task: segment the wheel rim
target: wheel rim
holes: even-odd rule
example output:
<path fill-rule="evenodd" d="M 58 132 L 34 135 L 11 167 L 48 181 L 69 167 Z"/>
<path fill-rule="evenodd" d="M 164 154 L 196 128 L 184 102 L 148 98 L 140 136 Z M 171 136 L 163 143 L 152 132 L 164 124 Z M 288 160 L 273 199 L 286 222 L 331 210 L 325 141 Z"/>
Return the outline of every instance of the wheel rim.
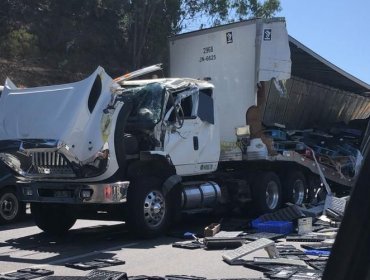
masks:
<path fill-rule="evenodd" d="M 266 191 L 266 204 L 268 208 L 272 210 L 276 208 L 278 204 L 279 198 L 279 188 L 277 183 L 273 181 L 270 181 L 267 186 Z"/>
<path fill-rule="evenodd" d="M 17 216 L 19 205 L 18 206 L 18 201 L 16 197 L 13 193 L 5 193 L 0 199 L 0 214 L 3 219 L 8 221 L 12 220 Z"/>
<path fill-rule="evenodd" d="M 166 210 L 165 200 L 163 196 L 160 192 L 156 191 L 151 191 L 146 195 L 144 203 L 144 217 L 145 221 L 148 226 L 148 227 L 153 228 L 158 227 L 162 222 L 165 216 Z"/>
<path fill-rule="evenodd" d="M 305 188 L 303 183 L 301 180 L 297 180 L 294 182 L 293 189 L 292 197 L 293 199 L 293 203 L 299 205 L 303 203 L 305 194 Z"/>

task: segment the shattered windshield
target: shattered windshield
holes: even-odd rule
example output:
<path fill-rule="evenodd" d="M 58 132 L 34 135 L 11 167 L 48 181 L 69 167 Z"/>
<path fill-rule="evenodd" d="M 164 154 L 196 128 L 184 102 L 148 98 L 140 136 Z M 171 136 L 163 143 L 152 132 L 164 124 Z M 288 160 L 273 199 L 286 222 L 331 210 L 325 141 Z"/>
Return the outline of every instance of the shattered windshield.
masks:
<path fill-rule="evenodd" d="M 131 114 L 132 117 L 136 117 L 138 121 L 150 121 L 155 124 L 159 122 L 161 118 L 163 102 L 165 91 L 164 87 L 158 83 L 153 83 L 148 85 L 127 89 L 122 94 L 133 102 L 133 110 Z"/>

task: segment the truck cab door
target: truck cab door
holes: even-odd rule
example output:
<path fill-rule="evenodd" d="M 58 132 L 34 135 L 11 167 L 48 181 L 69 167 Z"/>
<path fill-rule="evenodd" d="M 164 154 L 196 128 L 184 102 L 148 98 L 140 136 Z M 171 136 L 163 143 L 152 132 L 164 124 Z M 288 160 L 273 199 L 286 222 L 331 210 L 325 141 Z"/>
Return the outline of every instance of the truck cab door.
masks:
<path fill-rule="evenodd" d="M 206 93 L 197 89 L 186 91 L 178 95 L 175 103 L 167 112 L 165 116 L 165 122 L 169 124 L 167 130 L 164 141 L 164 150 L 170 157 L 172 162 L 175 166 L 178 175 L 192 175 L 208 173 L 217 169 L 217 163 L 219 159 L 220 149 L 220 144 L 219 133 L 214 120 L 214 115 L 213 100 L 211 95 L 211 91 Z"/>

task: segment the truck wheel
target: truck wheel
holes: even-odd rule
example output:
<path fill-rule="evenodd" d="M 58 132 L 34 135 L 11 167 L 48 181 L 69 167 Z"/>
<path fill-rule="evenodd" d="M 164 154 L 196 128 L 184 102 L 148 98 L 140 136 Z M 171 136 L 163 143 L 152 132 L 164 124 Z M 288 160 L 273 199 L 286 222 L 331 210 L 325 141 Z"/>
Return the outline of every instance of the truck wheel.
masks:
<path fill-rule="evenodd" d="M 270 212 L 274 211 L 280 208 L 282 199 L 281 190 L 281 184 L 278 176 L 273 172 L 263 172 L 256 176 L 253 186 L 253 192 L 255 204 L 258 211 L 263 213 Z"/>
<path fill-rule="evenodd" d="M 66 233 L 76 222 L 76 218 L 72 214 L 69 208 L 65 205 L 57 204 L 53 204 L 31 203 L 31 212 L 36 225 L 42 230 L 48 234 L 57 235 L 61 235 Z"/>
<path fill-rule="evenodd" d="M 290 202 L 297 205 L 300 205 L 305 202 L 305 200 L 306 194 L 308 190 L 307 183 L 305 177 L 303 173 L 299 171 L 294 171 L 288 173 L 283 185 L 284 201 L 286 202 Z"/>
<path fill-rule="evenodd" d="M 129 228 L 142 237 L 154 237 L 164 232 L 169 224 L 169 201 L 161 189 L 161 182 L 158 178 L 152 177 L 144 177 L 142 178 L 137 178 L 133 180 L 130 186 L 128 196 L 128 206 L 127 221 Z"/>
<path fill-rule="evenodd" d="M 25 213 L 25 204 L 19 201 L 16 195 L 16 191 L 11 188 L 8 187 L 1 190 L 0 191 L 0 224 L 10 223 L 19 220 Z"/>

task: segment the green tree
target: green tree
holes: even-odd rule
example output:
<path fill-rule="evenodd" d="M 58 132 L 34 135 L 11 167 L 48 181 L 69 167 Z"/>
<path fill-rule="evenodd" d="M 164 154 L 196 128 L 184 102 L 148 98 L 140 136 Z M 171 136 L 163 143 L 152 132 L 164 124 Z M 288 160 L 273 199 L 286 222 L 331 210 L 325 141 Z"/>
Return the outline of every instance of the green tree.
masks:
<path fill-rule="evenodd" d="M 185 29 L 192 30 L 186 27 L 188 23 L 194 20 L 200 22 L 200 27 L 207 27 L 254 17 L 272 17 L 275 13 L 281 9 L 279 0 L 267 0 L 262 2 L 257 0 L 202 0 L 198 1 L 192 0 L 188 1 L 182 0 L 137 0 L 129 2 L 125 9 L 128 22 L 128 38 L 130 53 L 130 57 L 132 57 L 132 67 L 137 68 L 149 62 L 156 63 L 152 58 L 164 58 L 167 51 L 167 37 L 180 32 Z"/>
<path fill-rule="evenodd" d="M 180 22 L 180 29 L 190 31 L 194 29 L 204 28 L 252 18 L 270 18 L 280 11 L 281 11 L 280 0 L 262 0 L 264 1 L 256 0 L 201 0 L 199 1 L 191 0 L 182 2 L 182 16 Z"/>
<path fill-rule="evenodd" d="M 183 31 L 187 31 L 245 19 L 252 17 L 270 17 L 280 10 L 280 0 L 187 0 L 41 0 L 36 1 L 24 0 L 7 0 L 0 2 L 0 56 L 15 57 L 25 59 L 39 55 L 40 63 L 66 70 L 90 72 L 98 65 L 102 65 L 113 75 L 132 70 L 147 65 L 165 61 L 168 53 L 168 37 Z"/>

